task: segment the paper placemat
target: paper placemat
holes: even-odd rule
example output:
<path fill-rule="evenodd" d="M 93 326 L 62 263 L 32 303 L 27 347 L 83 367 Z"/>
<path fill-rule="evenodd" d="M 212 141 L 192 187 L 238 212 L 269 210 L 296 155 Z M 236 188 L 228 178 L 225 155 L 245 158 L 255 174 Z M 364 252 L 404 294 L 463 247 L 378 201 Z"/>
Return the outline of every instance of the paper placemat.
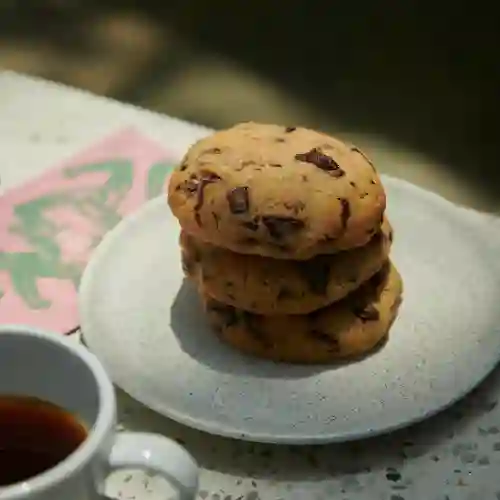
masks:
<path fill-rule="evenodd" d="M 77 303 L 77 290 L 80 277 L 92 251 L 109 229 L 147 200 L 157 196 L 161 193 L 167 174 L 176 159 L 164 147 L 131 127 L 117 132 L 51 169 L 41 176 L 7 192 L 0 200 L 0 322 L 31 325 L 67 334 L 78 326 Z"/>

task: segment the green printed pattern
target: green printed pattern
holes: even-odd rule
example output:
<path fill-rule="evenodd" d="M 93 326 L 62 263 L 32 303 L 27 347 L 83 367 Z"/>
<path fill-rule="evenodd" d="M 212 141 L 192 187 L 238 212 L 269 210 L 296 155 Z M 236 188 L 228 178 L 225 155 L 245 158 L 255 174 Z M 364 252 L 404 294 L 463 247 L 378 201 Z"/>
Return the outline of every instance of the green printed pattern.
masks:
<path fill-rule="evenodd" d="M 69 280 L 77 287 L 83 270 L 80 263 L 64 263 L 56 238 L 59 228 L 46 214 L 51 209 L 65 207 L 90 220 L 98 235 L 92 240 L 92 249 L 99 243 L 103 235 L 121 220 L 120 206 L 132 187 L 134 178 L 134 168 L 131 161 L 121 159 L 66 168 L 61 175 L 71 180 L 90 173 L 107 173 L 109 178 L 103 185 L 81 188 L 77 187 L 44 195 L 25 203 L 14 206 L 14 221 L 8 230 L 24 239 L 34 251 L 27 252 L 10 252 L 0 251 L 0 270 L 8 273 L 15 293 L 20 296 L 27 306 L 32 309 L 45 309 L 51 307 L 51 303 L 40 295 L 37 285 L 38 278 L 55 278 L 63 280 Z M 152 165 L 148 172 L 148 179 L 145 188 L 145 199 L 151 199 L 161 194 L 167 176 L 172 165 L 163 161 Z M 0 290 L 0 301 L 5 292 Z"/>

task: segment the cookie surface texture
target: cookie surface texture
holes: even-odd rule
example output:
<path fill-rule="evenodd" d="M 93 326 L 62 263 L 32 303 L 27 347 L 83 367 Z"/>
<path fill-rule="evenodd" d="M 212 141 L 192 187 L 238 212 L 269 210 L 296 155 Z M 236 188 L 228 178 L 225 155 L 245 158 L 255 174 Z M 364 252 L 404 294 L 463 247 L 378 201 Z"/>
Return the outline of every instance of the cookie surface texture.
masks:
<path fill-rule="evenodd" d="M 218 301 L 247 311 L 265 315 L 278 314 L 306 314 L 326 306 L 345 297 L 380 270 L 388 258 L 392 239 L 392 228 L 386 219 L 380 231 L 364 246 L 334 254 L 319 255 L 308 260 L 292 260 L 275 259 L 246 254 L 240 254 L 202 242 L 182 231 L 180 239 L 183 267 L 188 277 L 193 278 L 207 294 Z"/>
<path fill-rule="evenodd" d="M 308 259 L 320 253 L 330 253 L 365 245 L 380 228 L 386 202 L 384 189 L 373 165 L 360 150 L 327 135 L 304 128 L 250 123 L 243 123 L 230 129 L 218 132 L 194 144 L 170 177 L 167 188 L 168 201 L 172 211 L 185 231 L 203 241 L 240 253 L 260 255 L 283 259 Z"/>
<path fill-rule="evenodd" d="M 249 313 L 221 303 L 202 293 L 202 298 L 209 322 L 222 340 L 240 351 L 251 355 L 276 361 L 307 364 L 325 363 L 337 360 L 362 356 L 367 354 L 384 341 L 397 314 L 402 298 L 403 287 L 400 275 L 392 264 L 386 264 L 383 269 L 362 287 L 345 299 L 317 312 L 306 315 L 285 315 L 265 316 Z"/>

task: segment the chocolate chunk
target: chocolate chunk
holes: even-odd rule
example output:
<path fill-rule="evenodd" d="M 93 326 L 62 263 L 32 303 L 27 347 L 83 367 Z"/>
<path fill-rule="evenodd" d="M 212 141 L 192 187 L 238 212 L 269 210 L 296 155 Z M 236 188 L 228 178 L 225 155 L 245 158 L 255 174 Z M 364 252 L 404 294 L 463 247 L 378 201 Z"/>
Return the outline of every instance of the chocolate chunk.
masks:
<path fill-rule="evenodd" d="M 181 171 L 185 171 L 188 167 L 188 166 L 187 162 L 184 162 L 180 165 L 179 170 Z"/>
<path fill-rule="evenodd" d="M 338 350 L 340 346 L 339 345 L 338 339 L 335 338 L 317 329 L 311 329 L 309 332 L 310 336 L 314 338 L 314 339 L 324 343 L 327 344 L 332 347 L 336 350 Z"/>
<path fill-rule="evenodd" d="M 350 181 L 350 185 L 355 188 L 356 187 L 356 183 L 354 181 Z"/>
<path fill-rule="evenodd" d="M 277 298 L 278 301 L 293 298 L 295 295 L 288 287 L 284 286 L 282 287 L 281 287 L 278 293 Z"/>
<path fill-rule="evenodd" d="M 295 155 L 295 159 L 303 162 L 310 163 L 323 170 L 328 172 L 335 177 L 342 177 L 345 173 L 340 167 L 338 163 L 334 159 L 327 155 L 323 153 L 317 148 L 314 148 L 309 151 L 305 153 L 299 153 Z"/>
<path fill-rule="evenodd" d="M 267 216 L 262 216 L 262 222 L 267 229 L 271 237 L 277 240 L 280 240 L 298 231 L 303 229 L 305 225 L 304 221 L 291 216 L 273 216 L 269 215 Z"/>
<path fill-rule="evenodd" d="M 236 309 L 233 307 L 219 302 L 214 300 L 209 300 L 207 303 L 207 309 L 212 311 L 218 315 L 223 321 L 225 327 L 230 327 L 236 325 L 238 322 L 238 315 Z"/>
<path fill-rule="evenodd" d="M 370 165 L 375 172 L 375 167 L 373 163 L 364 152 L 357 147 L 356 146 L 352 146 L 351 149 L 351 151 L 355 152 L 361 155 Z"/>
<path fill-rule="evenodd" d="M 347 227 L 347 223 L 350 217 L 351 213 L 350 208 L 350 204 L 348 200 L 344 198 L 340 198 L 339 200 L 341 204 L 341 222 L 343 231 Z"/>
<path fill-rule="evenodd" d="M 321 255 L 308 260 L 300 261 L 296 261 L 296 265 L 301 275 L 306 282 L 311 292 L 318 295 L 326 295 L 327 290 L 330 279 L 330 268 L 331 258 L 325 255 Z"/>
<path fill-rule="evenodd" d="M 269 166 L 275 168 L 282 168 L 282 165 L 278 163 L 269 163 Z"/>
<path fill-rule="evenodd" d="M 244 214 L 248 212 L 249 208 L 249 188 L 246 186 L 243 186 L 234 188 L 226 194 L 226 198 L 228 202 L 231 213 L 236 215 L 240 214 Z"/>
<path fill-rule="evenodd" d="M 361 307 L 357 307 L 352 311 L 356 316 L 364 322 L 369 321 L 373 321 L 378 320 L 380 316 L 378 311 L 373 305 L 369 304 Z"/>
<path fill-rule="evenodd" d="M 285 128 L 285 132 L 288 133 L 290 133 L 296 130 L 297 127 L 291 126 L 289 126 Z"/>
<path fill-rule="evenodd" d="M 257 231 L 259 227 L 259 218 L 257 217 L 252 220 L 253 221 L 248 221 L 242 222 L 242 226 L 252 231 Z"/>
<path fill-rule="evenodd" d="M 377 183 L 375 179 L 371 179 L 371 181 L 370 181 L 372 185 L 376 185 Z"/>

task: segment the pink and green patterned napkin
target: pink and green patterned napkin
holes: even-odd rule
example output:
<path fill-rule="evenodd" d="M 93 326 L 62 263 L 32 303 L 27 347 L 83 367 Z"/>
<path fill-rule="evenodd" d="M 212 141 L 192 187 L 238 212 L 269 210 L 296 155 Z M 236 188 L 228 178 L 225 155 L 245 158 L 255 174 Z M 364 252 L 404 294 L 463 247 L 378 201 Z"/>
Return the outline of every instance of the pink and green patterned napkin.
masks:
<path fill-rule="evenodd" d="M 78 326 L 77 305 L 77 288 L 81 274 L 93 250 L 106 232 L 118 223 L 123 216 L 133 211 L 147 200 L 160 195 L 168 173 L 175 160 L 157 143 L 133 129 L 125 129 L 82 152 L 38 178 L 8 192 L 0 198 L 0 323 L 20 323 L 64 333 Z"/>

